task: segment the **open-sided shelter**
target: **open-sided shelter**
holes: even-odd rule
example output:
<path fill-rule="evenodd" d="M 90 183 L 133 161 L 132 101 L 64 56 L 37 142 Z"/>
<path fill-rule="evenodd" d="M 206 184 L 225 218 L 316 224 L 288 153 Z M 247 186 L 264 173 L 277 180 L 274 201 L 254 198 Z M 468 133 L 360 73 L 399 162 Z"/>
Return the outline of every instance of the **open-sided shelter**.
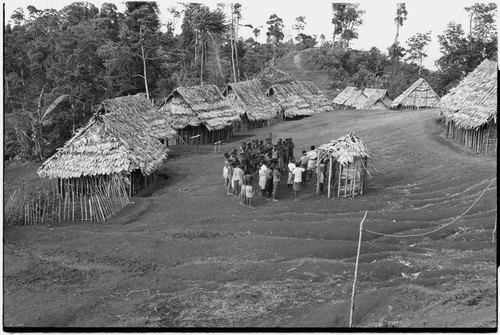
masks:
<path fill-rule="evenodd" d="M 51 157 L 44 162 L 37 172 L 41 178 L 58 178 L 57 192 L 60 197 L 59 204 L 63 211 L 69 207 L 73 209 L 72 216 L 74 220 L 76 206 L 77 218 L 88 218 L 92 220 L 104 219 L 123 202 L 120 198 L 135 195 L 139 190 L 152 183 L 156 176 L 157 169 L 162 166 L 168 155 L 167 141 L 175 139 L 175 131 L 160 116 L 156 109 L 143 94 L 106 100 L 98 107 L 96 112 L 85 126 L 79 129 L 75 135 Z"/>
<path fill-rule="evenodd" d="M 436 107 L 440 100 L 439 96 L 435 92 L 432 88 L 424 78 L 420 78 L 414 83 L 393 101 L 391 105 L 391 109 L 413 109 L 432 108 Z"/>
<path fill-rule="evenodd" d="M 335 108 L 338 109 L 344 109 L 351 106 L 346 105 L 347 100 L 354 94 L 359 92 L 359 91 L 356 87 L 350 86 L 348 86 L 334 98 L 332 102 Z"/>
<path fill-rule="evenodd" d="M 241 119 L 240 124 L 240 129 L 244 131 L 264 126 L 269 126 L 279 122 L 283 121 L 283 114 L 281 108 L 277 102 L 272 100 L 267 97 L 261 83 L 258 79 L 253 79 L 236 83 L 229 83 L 222 93 L 239 115 Z"/>
<path fill-rule="evenodd" d="M 330 112 L 334 110 L 331 104 L 324 95 L 321 91 L 313 82 L 309 81 L 293 81 L 291 84 L 296 90 L 300 96 L 306 100 L 312 108 L 320 112 Z"/>
<path fill-rule="evenodd" d="M 318 149 L 318 162 L 328 162 L 328 180 L 327 184 L 328 190 L 328 197 L 330 198 L 332 190 L 337 192 L 337 197 L 346 197 L 350 196 L 361 195 L 365 192 L 366 186 L 366 175 L 369 174 L 367 168 L 367 162 L 370 157 L 371 160 L 371 154 L 363 142 L 355 135 L 352 133 L 341 137 L 326 144 L 321 145 Z"/>
<path fill-rule="evenodd" d="M 388 95 L 387 90 L 385 89 L 365 88 L 363 91 L 363 95 L 367 98 L 364 102 L 360 99 L 358 99 L 358 103 L 356 105 L 356 109 L 380 109 L 384 110 L 390 108 L 392 102 Z"/>
<path fill-rule="evenodd" d="M 276 99 L 276 100 L 280 105 L 284 113 L 285 119 L 295 119 L 313 115 L 318 113 L 319 111 L 314 110 L 308 102 L 303 98 L 299 95 L 296 89 L 292 85 L 288 84 L 276 84 L 267 89 L 266 95 L 272 99 Z"/>
<path fill-rule="evenodd" d="M 497 62 L 485 59 L 477 68 L 466 76 L 457 86 L 450 90 L 448 94 L 443 97 L 437 107 L 441 109 L 440 113 L 444 116 L 446 120 L 447 136 L 461 144 L 482 153 L 489 154 L 496 154 L 497 140 L 497 75 L 498 67 Z"/>
<path fill-rule="evenodd" d="M 159 107 L 159 112 L 166 117 L 172 127 L 177 130 L 181 143 L 186 144 L 192 143 L 191 139 L 197 136 L 199 144 L 212 144 L 221 140 L 229 139 L 234 134 L 234 126 L 240 119 L 239 115 L 215 85 L 202 85 L 204 86 L 177 87 L 162 103 Z"/>

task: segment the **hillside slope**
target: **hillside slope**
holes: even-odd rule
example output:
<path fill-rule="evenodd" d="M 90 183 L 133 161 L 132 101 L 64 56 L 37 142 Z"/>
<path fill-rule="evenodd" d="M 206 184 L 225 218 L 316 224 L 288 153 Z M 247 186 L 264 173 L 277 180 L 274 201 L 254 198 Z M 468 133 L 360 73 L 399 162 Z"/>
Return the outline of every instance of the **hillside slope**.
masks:
<path fill-rule="evenodd" d="M 281 70 L 286 72 L 294 79 L 304 81 L 311 81 L 315 83 L 327 97 L 331 101 L 337 93 L 332 90 L 328 87 L 331 80 L 324 70 L 318 69 L 312 60 L 312 55 L 315 49 L 307 49 L 297 52 L 292 52 L 286 55 L 277 61 L 276 67 Z"/>

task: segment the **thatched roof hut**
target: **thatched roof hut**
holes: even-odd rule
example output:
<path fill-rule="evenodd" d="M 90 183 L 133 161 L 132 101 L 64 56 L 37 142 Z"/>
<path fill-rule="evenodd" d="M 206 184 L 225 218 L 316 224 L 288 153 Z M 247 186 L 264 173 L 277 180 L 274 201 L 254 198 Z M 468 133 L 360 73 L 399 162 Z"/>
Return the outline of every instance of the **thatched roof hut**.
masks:
<path fill-rule="evenodd" d="M 319 111 L 314 110 L 306 100 L 299 95 L 295 87 L 289 84 L 276 84 L 271 86 L 266 93 L 267 96 L 277 100 L 281 106 L 284 112 L 285 117 L 290 119 L 299 117 L 310 116 L 318 113 Z"/>
<path fill-rule="evenodd" d="M 496 122 L 497 110 L 497 75 L 498 67 L 496 62 L 485 59 L 477 68 L 466 76 L 457 86 L 450 90 L 448 94 L 443 97 L 437 107 L 442 109 L 445 115 L 449 120 L 453 120 L 457 126 L 469 129 L 473 128 L 476 129 L 492 120 Z"/>
<path fill-rule="evenodd" d="M 329 168 L 328 197 L 330 197 L 331 185 L 337 188 L 337 197 L 341 196 L 345 197 L 363 194 L 366 188 L 367 160 L 371 158 L 371 154 L 363 142 L 355 135 L 351 132 L 350 134 L 341 137 L 326 144 L 321 145 L 318 149 L 319 157 L 319 161 L 329 159 Z"/>
<path fill-rule="evenodd" d="M 60 178 L 64 179 L 88 176 L 110 175 L 123 172 L 128 173 L 138 169 L 145 175 L 149 175 L 160 167 L 167 157 L 168 148 L 157 139 L 162 138 L 175 138 L 175 132 L 160 118 L 153 105 L 142 95 L 136 95 L 107 100 L 102 103 L 95 114 L 84 127 L 80 128 L 70 140 L 51 157 L 44 162 L 37 172 L 41 178 Z"/>
<path fill-rule="evenodd" d="M 209 131 L 222 129 L 231 126 L 239 120 L 239 115 L 224 97 L 215 85 L 202 85 L 204 86 L 178 87 L 167 97 L 159 108 L 160 112 L 166 115 L 174 129 L 181 129 L 189 125 L 194 126 L 204 125 Z"/>
<path fill-rule="evenodd" d="M 303 98 L 309 103 L 311 107 L 319 112 L 330 112 L 334 110 L 331 104 L 324 95 L 321 91 L 313 82 L 309 81 L 295 81 L 290 84 L 297 90 L 299 95 Z"/>
<path fill-rule="evenodd" d="M 345 101 L 344 105 L 347 107 L 356 109 L 357 108 L 361 108 L 366 103 L 367 99 L 367 98 L 363 93 L 363 91 L 359 90 L 353 92 L 351 96 Z"/>
<path fill-rule="evenodd" d="M 233 133 L 233 126 L 240 121 L 239 115 L 215 85 L 202 85 L 204 86 L 179 87 L 172 92 L 161 104 L 158 111 L 167 118 L 173 128 L 177 130 L 181 139 L 187 144 L 193 136 L 200 135 L 200 144 L 213 143 L 220 140 L 230 138 Z"/>
<path fill-rule="evenodd" d="M 435 92 L 432 88 L 424 78 L 419 78 L 419 79 L 394 100 L 391 105 L 391 108 L 395 109 L 399 108 L 408 109 L 431 108 L 436 107 L 440 100 L 439 96 Z"/>
<path fill-rule="evenodd" d="M 470 73 L 454 88 L 445 96 L 441 100 L 437 107 L 440 108 L 446 119 L 447 131 L 448 137 L 454 139 L 463 145 L 473 148 L 478 152 L 491 153 L 496 152 L 497 136 L 497 131 L 496 127 L 497 119 L 497 76 L 498 66 L 496 62 L 485 59 L 475 70 Z"/>
<path fill-rule="evenodd" d="M 257 79 L 253 79 L 236 83 L 229 83 L 222 93 L 226 98 L 237 113 L 241 116 L 242 118 L 245 114 L 249 121 L 267 121 L 277 117 L 277 114 L 281 111 L 281 107 L 276 102 L 269 99 L 266 95 L 261 82 Z"/>
<path fill-rule="evenodd" d="M 351 86 L 347 86 L 344 90 L 337 95 L 333 100 L 332 103 L 338 105 L 339 107 L 341 106 L 345 106 L 347 100 L 355 93 L 359 92 L 359 90 L 355 87 Z"/>
<path fill-rule="evenodd" d="M 362 103 L 360 99 L 359 102 L 356 106 L 357 109 L 389 109 L 392 102 L 388 95 L 387 90 L 385 89 L 366 88 L 363 90 L 363 94 L 367 99 Z"/>

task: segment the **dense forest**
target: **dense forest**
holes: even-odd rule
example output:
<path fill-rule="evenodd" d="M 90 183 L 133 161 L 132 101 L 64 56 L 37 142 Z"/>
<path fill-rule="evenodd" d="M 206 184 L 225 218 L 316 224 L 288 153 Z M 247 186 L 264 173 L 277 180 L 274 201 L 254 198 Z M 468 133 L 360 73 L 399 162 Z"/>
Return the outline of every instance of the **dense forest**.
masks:
<path fill-rule="evenodd" d="M 222 88 L 226 83 L 250 79 L 273 67 L 280 58 L 289 53 L 312 48 L 314 64 L 330 76 L 330 89 L 342 89 L 347 86 L 387 88 L 393 99 L 420 77 L 425 78 L 440 96 L 444 95 L 485 58 L 497 60 L 496 4 L 477 4 L 464 8 L 470 18 L 469 28 L 451 21 L 444 32 L 438 36 L 442 56 L 436 63 L 438 71 L 431 71 L 422 67 L 426 47 L 430 41 L 430 32 L 418 33 L 403 44 L 397 39 L 408 14 L 404 4 L 397 4 L 394 15 L 395 41 L 385 51 L 374 48 L 368 51 L 352 50 L 348 44 L 358 37 L 356 28 L 363 24 L 363 11 L 358 4 L 332 3 L 331 31 L 319 36 L 311 36 L 303 33 L 308 18 L 299 16 L 292 28 L 297 33 L 293 39 L 285 40 L 283 20 L 276 14 L 270 15 L 265 28 L 241 24 L 244 13 L 240 3 L 220 4 L 214 9 L 195 3 L 188 3 L 168 8 L 168 23 L 162 23 L 156 2 L 126 2 L 124 13 L 119 12 L 114 3 L 104 3 L 100 9 L 88 2 L 74 2 L 59 10 L 50 9 L 39 10 L 34 6 L 17 9 L 4 29 L 4 160 L 43 160 L 64 144 L 92 115 L 94 107 L 105 99 L 145 92 L 152 101 L 158 102 L 178 86 L 214 84 Z M 244 39 L 239 36 L 241 27 L 251 29 L 255 38 Z M 256 42 L 261 33 L 267 37 L 266 43 Z M 176 34 L 176 26 L 180 23 L 181 32 Z M 333 35 L 329 41 L 325 35 Z"/>

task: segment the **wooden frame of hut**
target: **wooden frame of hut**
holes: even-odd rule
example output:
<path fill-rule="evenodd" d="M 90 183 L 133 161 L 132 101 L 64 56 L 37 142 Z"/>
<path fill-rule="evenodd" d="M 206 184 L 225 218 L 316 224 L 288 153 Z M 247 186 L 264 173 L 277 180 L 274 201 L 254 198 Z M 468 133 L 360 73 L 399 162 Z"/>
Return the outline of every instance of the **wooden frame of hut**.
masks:
<path fill-rule="evenodd" d="M 329 143 L 321 145 L 318 149 L 318 162 L 328 162 L 327 182 L 328 198 L 336 191 L 337 197 L 346 197 L 364 194 L 366 189 L 366 176 L 369 175 L 367 168 L 368 159 L 371 159 L 371 155 L 364 143 L 355 134 L 351 133 Z M 317 172 L 319 176 L 320 163 L 317 165 Z M 319 178 L 317 181 L 317 189 L 319 189 Z"/>
<path fill-rule="evenodd" d="M 284 114 L 285 119 L 291 120 L 292 119 L 297 119 L 317 114 L 318 112 L 311 107 L 309 103 L 307 103 L 305 99 L 300 96 L 297 91 L 292 85 L 288 84 L 275 84 L 268 89 L 266 93 L 269 98 L 274 99 L 278 102 L 282 109 Z"/>
<path fill-rule="evenodd" d="M 437 107 L 441 109 L 441 113 L 445 116 L 446 133 L 447 137 L 452 139 L 465 146 L 474 149 L 477 153 L 492 154 L 496 155 L 497 145 L 497 78 L 498 66 L 496 62 L 485 59 L 475 70 L 470 73 L 455 87 L 445 96 L 441 100 Z"/>
<path fill-rule="evenodd" d="M 325 112 L 331 112 L 334 110 L 331 104 L 324 95 L 321 91 L 313 82 L 309 81 L 295 81 L 290 84 L 296 89 L 296 90 L 300 96 L 306 100 L 312 108 L 316 110 L 320 113 Z"/>
<path fill-rule="evenodd" d="M 350 86 L 348 86 L 333 99 L 332 103 L 335 109 L 345 109 L 349 107 L 346 103 L 350 97 L 356 93 L 360 92 L 359 91 L 356 87 Z"/>
<path fill-rule="evenodd" d="M 168 154 L 168 142 L 175 140 L 176 133 L 160 115 L 143 93 L 104 101 L 87 124 L 83 127 L 61 148 L 51 157 L 44 162 L 37 172 L 41 178 L 58 178 L 57 194 L 59 198 L 59 211 L 63 211 L 62 219 L 69 219 L 71 215 L 63 215 L 68 208 L 72 208 L 71 218 L 79 217 L 83 220 L 99 221 L 104 220 L 128 203 L 128 197 L 133 196 L 141 189 L 148 186 L 155 180 L 158 168 L 162 166 Z"/>
<path fill-rule="evenodd" d="M 363 95 L 367 98 L 363 103 L 359 98 L 356 104 L 356 109 L 371 109 L 386 110 L 390 108 L 392 102 L 388 95 L 387 90 L 385 89 L 365 88 L 363 91 Z"/>
<path fill-rule="evenodd" d="M 283 114 L 281 108 L 276 102 L 269 99 L 266 95 L 261 82 L 257 79 L 253 79 L 236 83 L 232 83 L 228 84 L 222 93 L 238 113 L 241 119 L 239 130 L 245 131 L 265 126 L 269 126 L 283 121 Z"/>
<path fill-rule="evenodd" d="M 215 85 L 204 85 L 202 86 L 178 87 L 163 101 L 158 110 L 168 120 L 170 124 L 177 132 L 182 144 L 192 144 L 192 138 L 196 138 L 199 144 L 211 144 L 231 138 L 234 132 L 234 127 L 240 120 L 239 115 Z"/>
<path fill-rule="evenodd" d="M 391 105 L 391 109 L 414 109 L 435 108 L 438 104 L 440 100 L 439 96 L 435 92 L 432 88 L 424 78 L 420 78 L 414 83 L 395 99 L 393 101 Z"/>

